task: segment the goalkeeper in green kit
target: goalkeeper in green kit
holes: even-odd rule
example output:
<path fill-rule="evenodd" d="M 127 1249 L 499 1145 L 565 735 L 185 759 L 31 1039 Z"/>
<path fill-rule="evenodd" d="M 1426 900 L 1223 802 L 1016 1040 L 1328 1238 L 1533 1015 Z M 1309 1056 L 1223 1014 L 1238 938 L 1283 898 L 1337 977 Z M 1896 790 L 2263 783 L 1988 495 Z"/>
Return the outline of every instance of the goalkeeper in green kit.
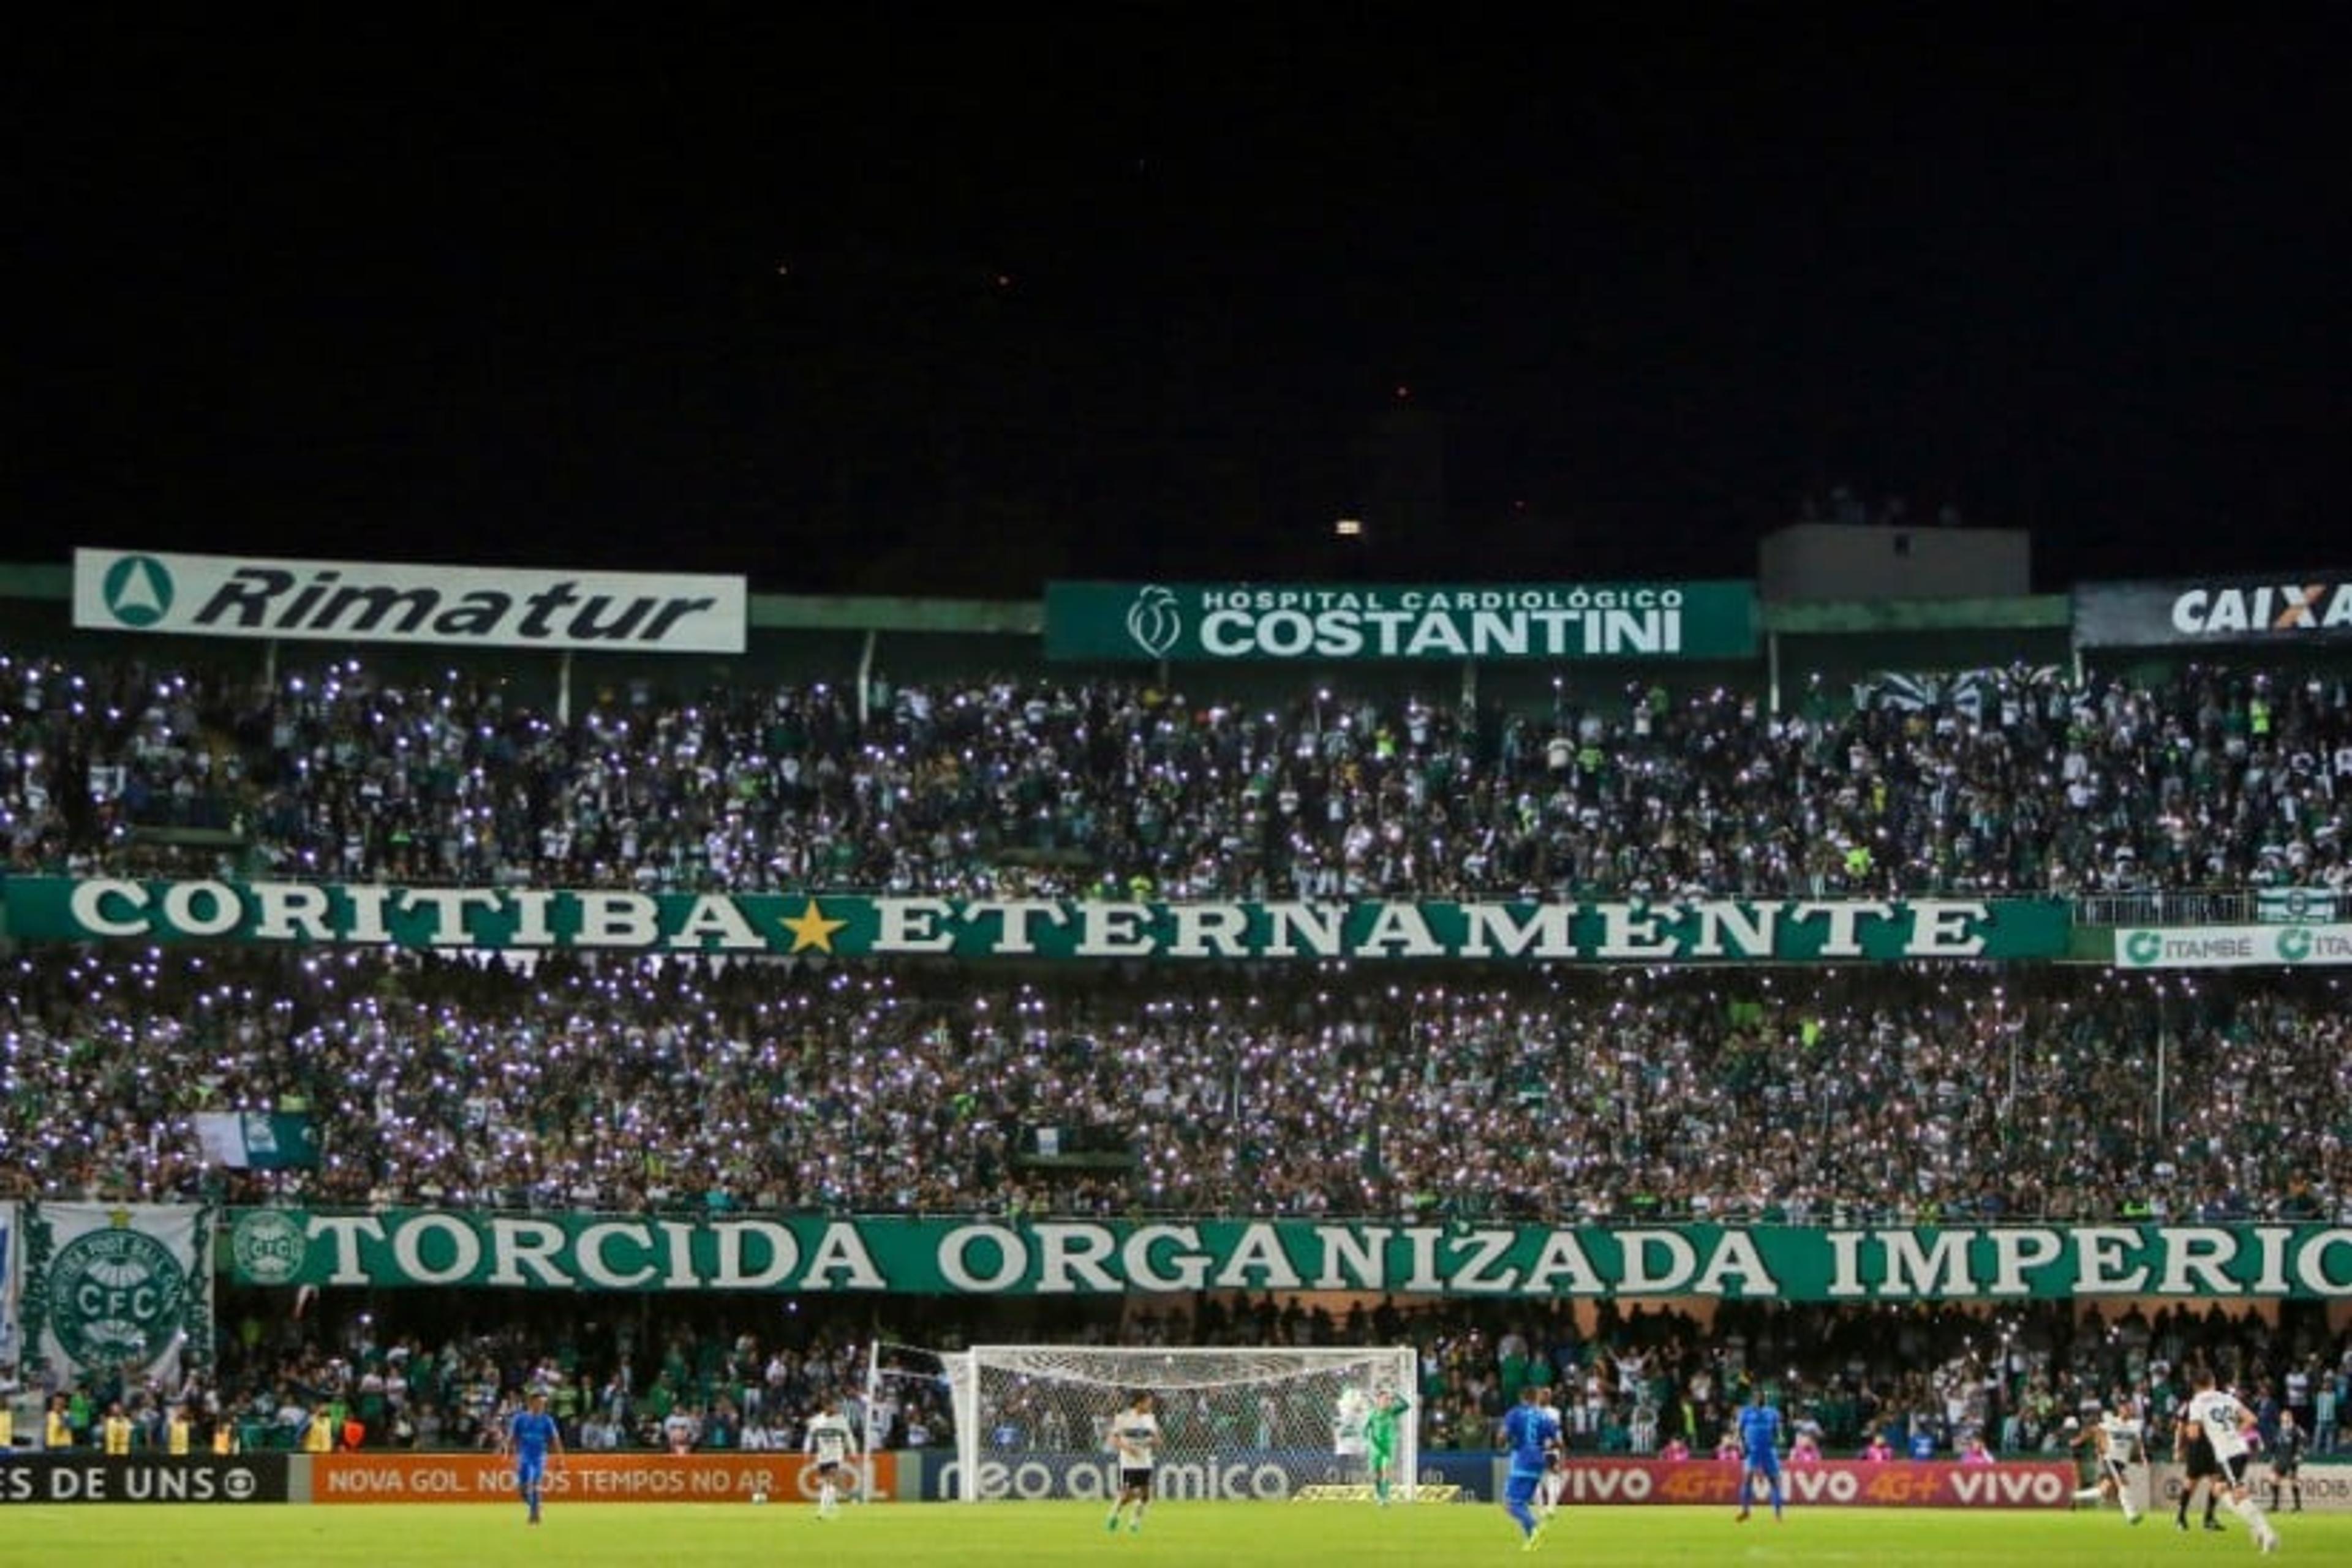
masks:
<path fill-rule="evenodd" d="M 1365 1418 L 1364 1430 L 1368 1468 L 1377 1505 L 1385 1506 L 1389 1503 L 1399 1418 L 1412 1408 L 1409 1402 L 1393 1390 L 1383 1388 L 1377 1391 Z"/>

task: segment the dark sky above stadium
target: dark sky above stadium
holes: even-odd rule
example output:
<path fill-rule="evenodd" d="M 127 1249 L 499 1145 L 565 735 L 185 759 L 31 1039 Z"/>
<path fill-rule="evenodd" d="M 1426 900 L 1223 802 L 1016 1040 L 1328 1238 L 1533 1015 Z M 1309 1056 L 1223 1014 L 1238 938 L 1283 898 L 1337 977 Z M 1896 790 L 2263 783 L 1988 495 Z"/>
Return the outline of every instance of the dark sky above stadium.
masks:
<path fill-rule="evenodd" d="M 2038 587 L 2085 577 L 2346 565 L 2352 477 L 2352 123 L 2326 7 L 1378 7 L 1132 5 L 595 14 L 341 15 L 286 31 L 186 10 L 47 21 L 16 39 L 8 211 L 13 377 L 0 557 L 56 561 L 79 543 L 331 556 L 746 572 L 761 589 L 1029 596 L 1053 576 L 1418 576 L 1452 579 L 1751 575 L 1758 538 L 1845 486 L 1868 505 L 2033 531 Z"/>

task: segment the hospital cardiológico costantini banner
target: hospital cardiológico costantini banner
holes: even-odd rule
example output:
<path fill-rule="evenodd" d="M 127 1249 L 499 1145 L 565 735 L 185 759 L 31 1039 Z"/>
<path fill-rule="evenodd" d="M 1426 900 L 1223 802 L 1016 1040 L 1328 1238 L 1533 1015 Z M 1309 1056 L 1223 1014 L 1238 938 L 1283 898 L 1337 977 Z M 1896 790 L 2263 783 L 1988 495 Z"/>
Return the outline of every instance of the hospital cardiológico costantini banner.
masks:
<path fill-rule="evenodd" d="M 642 653 L 741 653 L 745 648 L 749 595 L 741 576 L 581 572 L 226 556 L 80 548 L 75 552 L 72 599 L 75 626 L 113 632 Z"/>
<path fill-rule="evenodd" d="M 1468 584 L 1458 585 L 1052 583 L 1045 593 L 1045 656 L 1063 661 L 1280 661 L 1745 658 L 1758 649 L 1754 584 L 1736 580 L 1679 583 Z"/>
<path fill-rule="evenodd" d="M 0 878 L 0 931 L 18 941 L 124 940 L 501 950 L 592 949 L 860 958 L 923 957 L 1043 960 L 1457 960 L 1612 963 L 1812 963 L 2058 958 L 2068 952 L 2072 911 L 2062 900 L 1696 901 L 1691 903 L 1187 902 L 993 900 L 803 894 L 651 894 L 625 890 L 397 887 L 355 884 Z"/>
<path fill-rule="evenodd" d="M 2282 645 L 2352 641 L 2352 572 L 2315 571 L 2265 577 L 2221 577 L 2157 582 L 2094 583 L 2078 585 L 2072 594 L 2073 639 L 2081 647 L 2227 644 Z"/>
<path fill-rule="evenodd" d="M 647 1292 L 743 1291 L 1055 1296 L 1237 1289 L 1395 1291 L 1464 1297 L 1683 1297 L 1854 1302 L 2045 1300 L 2087 1295 L 2217 1299 L 2352 1297 L 2352 1227 L 2314 1225 L 1746 1227 L 1709 1225 L 1630 1226 L 1378 1223 L 1297 1220 L 1071 1221 L 756 1215 L 716 1216 L 396 1209 L 341 1213 L 258 1207 L 235 1211 L 225 1247 L 235 1282 L 265 1287 L 508 1289 Z"/>

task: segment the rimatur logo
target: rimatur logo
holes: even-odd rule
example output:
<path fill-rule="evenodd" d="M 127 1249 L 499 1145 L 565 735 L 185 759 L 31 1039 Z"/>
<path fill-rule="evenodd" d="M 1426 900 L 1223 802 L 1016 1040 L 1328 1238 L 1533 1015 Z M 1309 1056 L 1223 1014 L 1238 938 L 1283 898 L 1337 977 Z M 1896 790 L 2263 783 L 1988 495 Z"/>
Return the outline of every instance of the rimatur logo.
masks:
<path fill-rule="evenodd" d="M 375 563 L 111 551 L 84 547 L 74 552 L 74 626 L 110 632 L 605 651 L 739 654 L 745 647 L 748 593 L 741 576 L 562 571 L 408 563 Z"/>
<path fill-rule="evenodd" d="M 152 555 L 130 554 L 118 559 L 106 572 L 102 584 L 102 598 L 106 610 L 124 626 L 143 629 L 166 618 L 174 600 L 175 587 L 172 574 L 163 563 Z"/>

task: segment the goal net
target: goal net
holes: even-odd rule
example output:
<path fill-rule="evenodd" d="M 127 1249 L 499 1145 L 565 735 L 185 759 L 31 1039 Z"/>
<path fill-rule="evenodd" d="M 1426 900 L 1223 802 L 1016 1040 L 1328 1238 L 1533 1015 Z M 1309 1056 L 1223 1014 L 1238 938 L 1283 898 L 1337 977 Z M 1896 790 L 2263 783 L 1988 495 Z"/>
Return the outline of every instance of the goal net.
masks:
<path fill-rule="evenodd" d="M 958 1471 L 947 1493 L 961 1500 L 1055 1499 L 1107 1500 L 1118 1494 L 1107 1436 L 1112 1416 L 1142 1390 L 1154 1394 L 1161 1438 L 1156 1457 L 1154 1495 L 1168 1500 L 1286 1500 L 1311 1488 L 1366 1483 L 1362 1417 L 1373 1396 L 1386 1390 L 1415 1399 L 1417 1360 L 1412 1348 L 1139 1348 L 980 1345 L 945 1361 L 953 1389 Z M 1398 1499 L 1412 1500 L 1418 1467 L 1417 1415 L 1411 1409 L 1398 1418 L 1391 1478 Z"/>

